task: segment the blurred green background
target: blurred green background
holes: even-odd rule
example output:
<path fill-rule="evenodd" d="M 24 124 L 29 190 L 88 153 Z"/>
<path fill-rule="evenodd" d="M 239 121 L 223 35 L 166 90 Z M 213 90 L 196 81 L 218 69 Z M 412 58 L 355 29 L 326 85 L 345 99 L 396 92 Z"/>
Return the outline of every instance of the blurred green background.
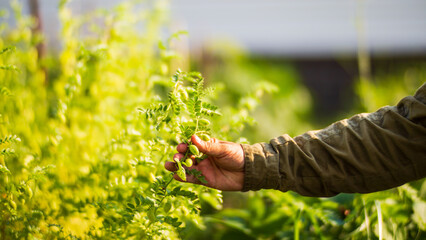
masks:
<path fill-rule="evenodd" d="M 170 197 L 163 202 L 156 199 L 158 179 L 169 177 L 162 166 L 174 153 L 174 139 L 166 128 L 156 133 L 148 122 L 139 117 L 136 107 L 146 107 L 164 97 L 170 76 L 178 69 L 201 72 L 206 79 L 206 86 L 215 90 L 209 99 L 219 107 L 224 116 L 213 120 L 215 137 L 243 143 L 265 142 L 284 133 L 294 136 L 308 131 L 325 127 L 333 122 L 361 112 L 372 112 L 385 105 L 394 105 L 402 98 L 413 93 L 426 79 L 426 47 L 421 43 L 397 41 L 388 49 L 372 38 L 368 14 L 363 19 L 357 4 L 342 5 L 309 2 L 320 8 L 305 5 L 294 8 L 310 8 L 337 13 L 343 9 L 352 9 L 357 14 L 349 15 L 355 24 L 347 27 L 353 38 L 340 40 L 338 30 L 329 32 L 329 45 L 321 45 L 322 33 L 316 33 L 307 46 L 288 50 L 289 46 L 312 36 L 304 34 L 303 26 L 315 25 L 315 18 L 306 17 L 302 25 L 289 25 L 287 29 L 278 29 L 280 25 L 287 26 L 284 18 L 268 22 L 267 15 L 245 34 L 236 30 L 247 25 L 247 10 L 283 9 L 289 14 L 291 5 L 275 5 L 251 2 L 237 10 L 243 1 L 230 4 L 231 14 L 221 8 L 223 2 L 201 4 L 189 1 L 123 1 L 119 4 L 115 1 L 30 1 L 1 2 L 0 54 L 0 152 L 0 201 L 0 237 L 4 239 L 229 239 L 423 239 L 426 235 L 426 185 L 423 180 L 386 191 L 370 194 L 343 194 L 327 199 L 302 197 L 292 192 L 284 193 L 268 190 L 247 193 L 221 192 L 175 182 L 170 185 L 196 193 L 200 200 L 194 201 L 187 197 Z M 178 16 L 185 13 L 207 19 L 203 26 L 211 33 L 191 31 Z M 409 1 L 401 16 L 417 13 L 425 5 L 418 1 Z M 229 29 L 227 34 L 215 32 L 215 26 L 207 24 L 210 16 L 219 28 Z M 148 216 L 151 202 L 158 208 L 155 220 Z M 386 12 L 398 7 L 398 2 L 392 0 Z M 365 12 L 370 14 L 375 8 L 374 3 L 365 7 Z M 160 205 L 166 203 L 172 206 L 167 211 Z M 395 27 L 396 35 L 413 34 L 401 32 Z M 340 52 L 332 47 L 347 46 Z M 260 39 L 274 39 L 278 41 L 264 42 Z M 173 218 L 182 224 L 175 227 Z M 202 14 L 206 12 L 218 14 L 213 16 Z M 284 31 L 284 37 L 274 31 Z M 290 39 L 287 43 L 281 37 Z"/>

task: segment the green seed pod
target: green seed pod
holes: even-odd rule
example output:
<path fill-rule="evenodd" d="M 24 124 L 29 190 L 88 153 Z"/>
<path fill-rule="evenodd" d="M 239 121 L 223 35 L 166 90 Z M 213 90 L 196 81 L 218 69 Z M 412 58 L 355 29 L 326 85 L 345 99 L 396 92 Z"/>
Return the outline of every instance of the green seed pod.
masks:
<path fill-rule="evenodd" d="M 11 201 L 10 199 L 9 204 L 15 211 L 17 209 L 17 205 L 16 204 L 12 199 Z"/>
<path fill-rule="evenodd" d="M 199 149 L 194 145 L 190 145 L 189 148 L 190 152 L 195 155 L 199 155 Z"/>
<path fill-rule="evenodd" d="M 201 134 L 200 137 L 203 141 L 209 141 L 210 140 L 210 136 L 206 134 Z"/>
<path fill-rule="evenodd" d="M 191 167 L 193 164 L 193 162 L 191 158 L 187 158 L 185 161 L 185 165 L 188 167 Z"/>
<path fill-rule="evenodd" d="M 32 190 L 31 189 L 27 184 L 26 187 L 26 191 L 28 195 L 28 198 L 32 198 L 33 194 Z"/>
<path fill-rule="evenodd" d="M 186 172 L 184 168 L 182 166 L 181 162 L 177 162 L 178 168 L 176 172 L 175 172 L 182 180 L 186 182 Z"/>
<path fill-rule="evenodd" d="M 198 123 L 203 126 L 208 126 L 210 123 L 210 121 L 206 119 L 202 119 L 198 120 Z"/>

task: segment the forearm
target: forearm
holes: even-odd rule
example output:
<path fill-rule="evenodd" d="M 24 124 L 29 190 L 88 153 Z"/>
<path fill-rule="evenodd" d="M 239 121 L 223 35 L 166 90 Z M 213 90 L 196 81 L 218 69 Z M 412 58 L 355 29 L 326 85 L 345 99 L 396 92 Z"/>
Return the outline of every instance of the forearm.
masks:
<path fill-rule="evenodd" d="M 243 191 L 270 188 L 285 191 L 291 190 L 307 196 L 332 196 L 342 192 L 357 192 L 361 193 L 377 191 L 391 188 L 426 176 L 426 88 L 425 84 L 414 97 L 404 98 L 397 106 L 380 108 L 377 112 L 366 114 L 360 114 L 348 119 L 337 122 L 322 130 L 308 132 L 294 138 L 284 135 L 271 140 L 270 143 L 264 143 L 252 145 L 243 145 L 245 153 L 245 181 Z"/>

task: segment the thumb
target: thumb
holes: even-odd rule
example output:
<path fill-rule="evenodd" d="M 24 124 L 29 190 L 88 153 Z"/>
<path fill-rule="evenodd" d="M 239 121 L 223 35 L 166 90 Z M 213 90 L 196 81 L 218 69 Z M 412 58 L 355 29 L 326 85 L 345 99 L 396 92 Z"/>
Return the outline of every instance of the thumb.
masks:
<path fill-rule="evenodd" d="M 224 150 L 220 143 L 219 143 L 215 141 L 217 139 L 213 139 L 213 141 L 209 141 L 209 142 L 201 140 L 197 135 L 193 135 L 191 139 L 192 143 L 202 152 L 205 154 L 212 156 L 216 156 L 220 155 L 223 151 Z"/>

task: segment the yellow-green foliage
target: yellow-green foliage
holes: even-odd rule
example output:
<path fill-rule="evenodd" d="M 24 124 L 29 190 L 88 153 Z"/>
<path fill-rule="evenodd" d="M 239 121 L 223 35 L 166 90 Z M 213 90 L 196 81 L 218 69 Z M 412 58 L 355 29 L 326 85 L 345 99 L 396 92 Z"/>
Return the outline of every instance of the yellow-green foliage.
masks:
<path fill-rule="evenodd" d="M 184 121 L 178 118 L 160 123 L 139 113 L 136 108 L 149 109 L 153 106 L 166 106 L 169 101 L 185 101 L 184 108 L 192 104 L 181 91 L 175 95 L 182 99 L 172 98 L 167 93 L 173 90 L 176 52 L 170 46 L 170 42 L 184 32 L 179 32 L 162 41 L 160 34 L 167 24 L 167 0 L 145 1 L 140 5 L 126 1 L 110 11 L 98 11 L 82 16 L 70 12 L 65 1 L 60 1 L 59 12 L 62 27 L 61 36 L 62 49 L 58 56 L 39 61 L 36 46 L 42 38 L 32 33 L 33 20 L 21 14 L 20 5 L 12 1 L 17 26 L 11 28 L 2 21 L 0 34 L 0 239 L 183 239 L 240 238 L 248 239 L 319 238 L 330 239 L 380 237 L 386 238 L 391 235 L 398 239 L 416 238 L 421 239 L 425 230 L 425 187 L 421 188 L 421 183 L 406 185 L 398 189 L 369 195 L 341 195 L 332 199 L 303 198 L 295 194 L 266 191 L 256 193 L 227 195 L 227 208 L 222 209 L 222 192 L 200 186 L 172 181 L 172 175 L 163 168 L 164 161 L 171 161 L 178 141 L 185 141 L 192 132 L 193 120 Z M 255 122 L 250 115 L 262 103 L 261 96 L 277 92 L 274 101 L 280 101 L 275 110 L 286 107 L 284 112 L 276 111 L 276 119 L 286 118 L 285 129 L 297 133 L 308 129 L 309 96 L 306 90 L 298 84 L 291 69 L 281 70 L 276 67 L 261 69 L 247 63 L 241 55 L 234 54 L 224 75 L 237 79 L 244 78 L 243 82 L 210 82 L 216 89 L 198 89 L 208 93 L 201 106 L 214 112 L 213 105 L 202 105 L 212 102 L 220 106 L 223 116 L 210 118 L 211 123 L 199 129 L 221 139 L 246 142 L 241 134 L 245 126 Z M 363 84 L 361 97 L 374 92 L 373 85 Z M 269 79 L 285 73 L 287 81 L 271 84 Z M 378 98 L 400 88 L 394 87 L 373 97 Z M 176 129 L 174 124 L 188 125 L 188 129 Z M 197 122 L 198 116 L 189 116 Z M 259 133 L 263 129 L 252 127 Z M 190 173 L 201 177 L 196 171 Z"/>
<path fill-rule="evenodd" d="M 94 238 L 165 238 L 174 239 L 183 234 L 185 226 L 192 222 L 194 226 L 203 227 L 199 214 L 200 202 L 198 196 L 200 192 L 220 206 L 221 196 L 219 192 L 201 187 L 170 183 L 171 175 L 165 171 L 163 165 L 166 160 L 171 160 L 175 149 L 175 136 L 166 129 L 155 130 L 150 122 L 139 116 L 136 107 L 147 107 L 162 97 L 162 91 L 155 91 L 155 87 L 163 90 L 170 81 L 169 67 L 175 55 L 166 41 L 158 47 L 160 32 L 167 18 L 167 1 L 152 1 L 142 7 L 127 2 L 118 6 L 111 12 L 99 11 L 86 16 L 79 16 L 71 13 L 64 1 L 58 10 L 62 25 L 62 50 L 58 59 L 38 61 L 36 46 L 38 42 L 31 32 L 32 20 L 20 14 L 20 6 L 14 2 L 15 16 L 18 26 L 12 29 L 3 24 L 0 42 L 1 55 L 0 84 L 2 90 L 0 105 L 1 116 L 0 129 L 2 155 L 1 156 L 0 195 L 1 205 L 0 234 L 1 238 Z M 92 29 L 85 37 L 79 37 L 82 28 Z M 88 24 L 95 21 L 104 27 Z M 143 10 L 135 12 L 135 6 Z"/>

